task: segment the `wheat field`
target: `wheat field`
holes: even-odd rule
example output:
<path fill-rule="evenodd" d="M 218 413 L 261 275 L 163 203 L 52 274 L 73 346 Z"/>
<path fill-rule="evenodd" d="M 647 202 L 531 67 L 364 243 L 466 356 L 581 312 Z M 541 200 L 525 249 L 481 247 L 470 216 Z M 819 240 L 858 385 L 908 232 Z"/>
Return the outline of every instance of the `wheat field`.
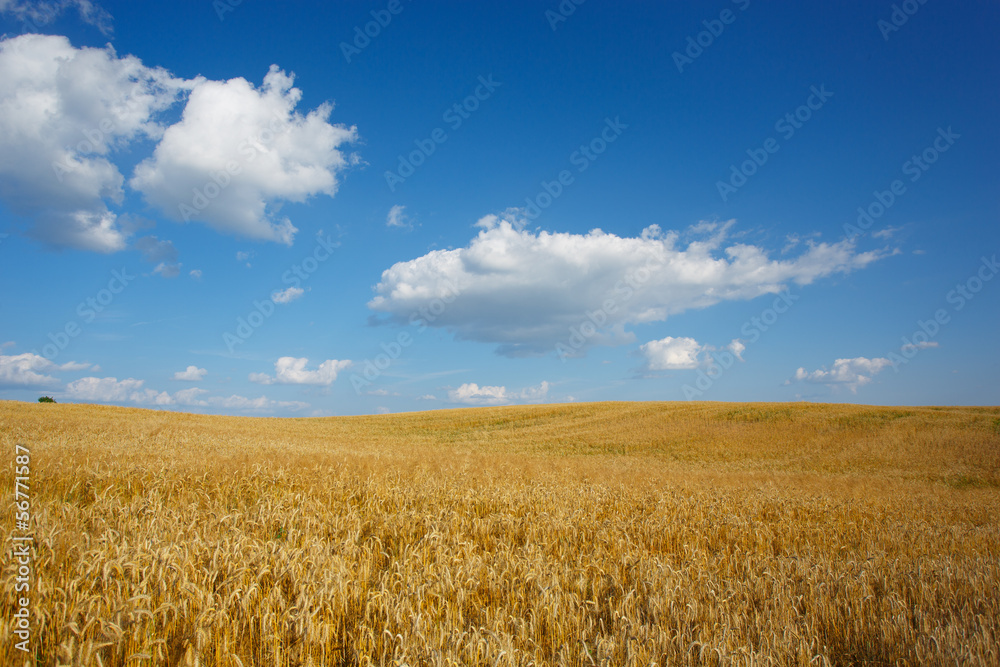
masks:
<path fill-rule="evenodd" d="M 1 663 L 8 665 L 906 665 L 1000 664 L 1000 408 L 889 408 L 819 404 L 606 403 L 465 409 L 394 415 L 308 419 L 233 418 L 84 405 L 45 405 L 0 401 L 0 438 L 13 472 L 16 443 L 30 449 L 32 560 L 30 653 L 14 648 L 13 505 L 6 523 Z M 14 498 L 13 474 L 3 478 L 4 497 Z"/>

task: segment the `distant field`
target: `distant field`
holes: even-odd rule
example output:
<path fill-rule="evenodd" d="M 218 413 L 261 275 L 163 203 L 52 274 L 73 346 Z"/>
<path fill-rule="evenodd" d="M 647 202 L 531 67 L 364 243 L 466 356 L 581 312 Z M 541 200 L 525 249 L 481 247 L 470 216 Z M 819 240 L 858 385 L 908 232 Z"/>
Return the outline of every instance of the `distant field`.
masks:
<path fill-rule="evenodd" d="M 15 649 L 14 506 L 7 503 L 0 659 L 3 665 L 750 665 L 998 665 L 1000 655 L 1000 408 L 884 408 L 821 404 L 605 403 L 471 409 L 380 416 L 315 419 L 228 418 L 120 408 L 2 402 L 0 408 L 4 498 L 14 499 L 15 443 L 30 449 L 30 498 L 34 541 L 31 654 Z"/>

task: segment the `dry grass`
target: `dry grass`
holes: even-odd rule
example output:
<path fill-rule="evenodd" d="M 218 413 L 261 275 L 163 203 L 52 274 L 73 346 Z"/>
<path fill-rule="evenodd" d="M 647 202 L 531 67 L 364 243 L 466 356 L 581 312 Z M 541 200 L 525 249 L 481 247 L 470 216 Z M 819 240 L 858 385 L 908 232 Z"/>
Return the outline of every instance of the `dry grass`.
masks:
<path fill-rule="evenodd" d="M 611 403 L 480 409 L 372 417 L 286 420 L 213 417 L 118 408 L 0 402 L 0 441 L 13 467 L 14 443 L 30 447 L 35 544 L 34 663 L 14 648 L 11 624 L 15 566 L 5 558 L 1 661 L 9 665 L 397 665 L 1000 664 L 1000 408 L 873 408 L 860 406 L 696 403 Z M 13 497 L 11 475 L 3 476 L 3 494 Z"/>

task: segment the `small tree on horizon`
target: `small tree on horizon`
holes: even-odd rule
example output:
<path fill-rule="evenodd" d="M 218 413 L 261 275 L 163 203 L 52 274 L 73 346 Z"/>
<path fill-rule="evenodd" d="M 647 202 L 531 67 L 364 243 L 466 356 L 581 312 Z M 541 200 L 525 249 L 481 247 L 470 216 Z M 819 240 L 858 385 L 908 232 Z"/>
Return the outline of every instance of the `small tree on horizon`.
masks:
<path fill-rule="evenodd" d="M 48 396 L 42 396 L 38 398 L 38 402 L 41 403 L 56 403 L 56 402 L 52 397 Z"/>

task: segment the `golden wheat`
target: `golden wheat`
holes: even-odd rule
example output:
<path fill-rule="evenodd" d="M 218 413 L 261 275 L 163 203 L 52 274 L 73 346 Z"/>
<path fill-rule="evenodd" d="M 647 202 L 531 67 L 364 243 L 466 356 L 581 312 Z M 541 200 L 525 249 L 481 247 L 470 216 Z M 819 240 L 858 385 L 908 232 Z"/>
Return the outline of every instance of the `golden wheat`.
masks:
<path fill-rule="evenodd" d="M 12 620 L 16 568 L 8 557 L 3 574 L 2 663 L 12 665 L 691 665 L 1000 664 L 1000 502 L 1000 408 L 876 408 L 855 406 L 697 403 L 615 403 L 476 409 L 370 417 L 284 420 L 214 417 L 118 408 L 0 402 L 0 440 L 12 463 L 16 442 L 30 448 L 33 533 L 32 654 L 17 651 Z M 13 497 L 12 476 L 4 477 L 3 492 Z"/>

